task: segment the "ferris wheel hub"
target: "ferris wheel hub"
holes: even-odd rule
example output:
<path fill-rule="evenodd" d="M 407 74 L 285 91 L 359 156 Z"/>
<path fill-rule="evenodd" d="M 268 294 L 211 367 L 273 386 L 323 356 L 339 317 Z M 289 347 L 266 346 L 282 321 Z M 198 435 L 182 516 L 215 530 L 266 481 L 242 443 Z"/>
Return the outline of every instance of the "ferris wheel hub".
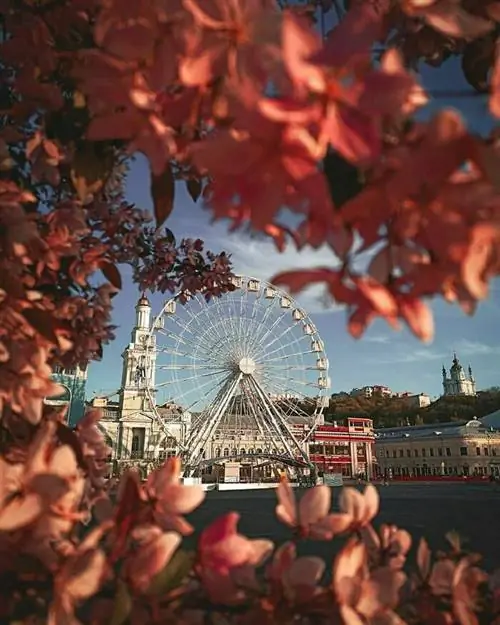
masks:
<path fill-rule="evenodd" d="M 240 360 L 239 365 L 240 372 L 246 375 L 251 375 L 255 372 L 256 368 L 256 364 L 254 360 L 250 358 L 246 357 L 245 357 Z"/>

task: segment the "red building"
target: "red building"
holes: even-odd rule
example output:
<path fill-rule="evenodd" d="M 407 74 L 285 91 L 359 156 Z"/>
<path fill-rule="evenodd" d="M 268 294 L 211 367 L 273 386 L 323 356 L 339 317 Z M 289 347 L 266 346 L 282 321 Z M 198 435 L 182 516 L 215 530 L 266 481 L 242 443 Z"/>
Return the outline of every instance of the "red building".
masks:
<path fill-rule="evenodd" d="M 374 448 L 374 439 L 373 420 L 365 418 L 350 417 L 346 421 L 346 425 L 328 424 L 318 426 L 311 437 L 309 444 L 309 455 L 311 460 L 317 466 L 319 471 L 341 474 L 345 477 L 356 477 L 361 474 L 369 478 L 373 476 Z"/>

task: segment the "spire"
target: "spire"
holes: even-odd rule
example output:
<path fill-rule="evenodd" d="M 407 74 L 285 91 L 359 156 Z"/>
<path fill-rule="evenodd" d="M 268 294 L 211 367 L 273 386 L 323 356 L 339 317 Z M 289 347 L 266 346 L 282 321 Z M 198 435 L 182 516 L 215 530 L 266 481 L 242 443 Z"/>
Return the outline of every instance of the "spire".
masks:
<path fill-rule="evenodd" d="M 446 378 L 447 373 L 444 365 L 443 363 L 442 370 L 442 374 L 443 378 Z"/>
<path fill-rule="evenodd" d="M 453 364 L 458 364 L 458 360 L 457 355 L 455 350 L 453 353 Z"/>
<path fill-rule="evenodd" d="M 468 369 L 469 379 L 472 380 L 473 378 L 473 374 L 472 369 L 470 364 L 469 363 Z"/>
<path fill-rule="evenodd" d="M 150 303 L 144 291 L 143 291 L 137 302 L 137 306 L 149 306 L 150 308 Z"/>

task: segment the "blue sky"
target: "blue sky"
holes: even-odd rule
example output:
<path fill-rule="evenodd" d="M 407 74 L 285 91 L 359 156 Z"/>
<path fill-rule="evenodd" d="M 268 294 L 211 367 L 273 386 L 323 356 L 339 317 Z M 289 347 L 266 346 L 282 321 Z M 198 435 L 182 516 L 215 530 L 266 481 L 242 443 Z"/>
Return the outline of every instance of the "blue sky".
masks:
<path fill-rule="evenodd" d="M 321 301 L 321 290 L 311 289 L 297 297 L 298 302 L 308 311 L 324 340 L 330 363 L 332 393 L 372 384 L 386 385 L 397 391 L 424 392 L 437 397 L 441 392 L 441 368 L 443 363 L 449 368 L 454 349 L 465 366 L 471 364 L 480 389 L 500 384 L 500 281 L 497 280 L 487 301 L 482 303 L 474 317 L 468 318 L 456 307 L 437 300 L 432 303 L 435 316 L 436 334 L 433 344 L 423 345 L 407 331 L 394 332 L 382 321 L 377 321 L 360 341 L 356 341 L 347 334 L 345 311 L 324 307 Z M 227 225 L 222 221 L 212 226 L 209 213 L 193 203 L 184 191 L 184 185 L 178 185 L 175 208 L 167 226 L 180 238 L 186 236 L 205 239 L 208 250 L 231 252 L 236 273 L 267 279 L 277 272 L 283 270 L 332 264 L 336 260 L 329 249 L 296 251 L 291 247 L 283 254 L 276 252 L 272 242 L 265 240 L 249 240 L 240 233 L 227 234 Z M 130 339 L 138 292 L 127 271 L 123 271 L 124 290 L 115 298 L 114 323 L 118 326 L 116 342 L 105 348 L 103 361 L 89 365 L 88 395 L 110 393 L 119 388 L 122 366 L 121 353 Z M 480 97 L 466 98 L 438 99 L 423 114 L 427 115 L 445 103 L 461 110 L 474 130 L 482 133 L 491 125 L 485 99 Z M 424 85 L 431 90 L 456 91 L 469 89 L 460 74 L 456 61 L 452 60 L 438 70 L 423 68 Z M 148 165 L 140 156 L 132 166 L 127 187 L 127 200 L 150 210 Z M 158 295 L 151 298 L 154 310 L 158 312 L 165 297 Z"/>

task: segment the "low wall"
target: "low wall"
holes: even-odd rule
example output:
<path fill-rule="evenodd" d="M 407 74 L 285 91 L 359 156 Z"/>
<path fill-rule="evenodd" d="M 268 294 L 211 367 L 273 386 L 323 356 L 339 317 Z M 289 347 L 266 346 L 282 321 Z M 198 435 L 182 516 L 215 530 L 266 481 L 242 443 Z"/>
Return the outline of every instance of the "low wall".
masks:
<path fill-rule="evenodd" d="M 272 489 L 276 488 L 280 484 L 276 483 L 221 483 L 223 482 L 217 484 L 217 490 L 221 491 L 244 490 L 257 490 Z M 296 487 L 299 485 L 296 483 L 291 483 L 291 487 Z"/>

